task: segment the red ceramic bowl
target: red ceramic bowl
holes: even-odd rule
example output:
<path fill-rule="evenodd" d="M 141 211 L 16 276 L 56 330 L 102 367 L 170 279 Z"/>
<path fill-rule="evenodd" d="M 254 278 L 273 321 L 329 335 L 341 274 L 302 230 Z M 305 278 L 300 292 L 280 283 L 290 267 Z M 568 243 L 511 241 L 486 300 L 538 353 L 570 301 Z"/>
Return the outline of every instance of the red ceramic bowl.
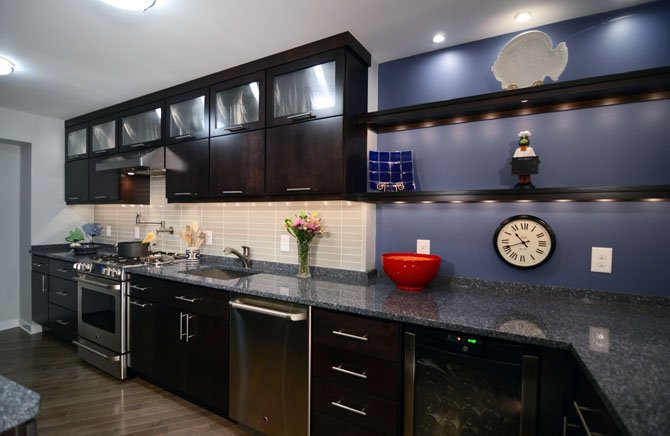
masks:
<path fill-rule="evenodd" d="M 406 291 L 420 291 L 435 277 L 439 269 L 441 260 L 440 256 L 427 254 L 407 253 L 387 253 L 381 255 L 383 270 L 396 285 L 398 289 Z"/>

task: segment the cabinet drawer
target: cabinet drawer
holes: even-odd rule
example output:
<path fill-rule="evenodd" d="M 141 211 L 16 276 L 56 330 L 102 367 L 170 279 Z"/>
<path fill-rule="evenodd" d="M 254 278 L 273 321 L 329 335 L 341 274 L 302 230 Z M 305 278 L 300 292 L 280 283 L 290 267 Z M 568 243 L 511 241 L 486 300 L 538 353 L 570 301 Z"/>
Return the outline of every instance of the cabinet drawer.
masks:
<path fill-rule="evenodd" d="M 333 417 L 317 411 L 313 411 L 312 416 L 311 434 L 322 436 L 340 436 L 344 435 L 351 436 L 376 436 L 380 434 L 340 420 Z"/>
<path fill-rule="evenodd" d="M 49 303 L 49 324 L 50 332 L 62 339 L 68 342 L 70 342 L 77 337 L 77 312 L 72 310 L 67 309 L 55 304 Z"/>
<path fill-rule="evenodd" d="M 53 276 L 59 277 L 68 280 L 74 280 L 78 273 L 73 267 L 73 262 L 69 261 L 64 261 L 51 259 L 49 262 L 49 274 Z"/>
<path fill-rule="evenodd" d="M 41 273 L 48 274 L 49 272 L 49 259 L 45 257 L 39 256 L 32 256 L 32 271 L 40 272 Z"/>
<path fill-rule="evenodd" d="M 77 309 L 77 284 L 75 282 L 52 276 L 49 279 L 49 301 L 60 306 L 76 311 Z"/>
<path fill-rule="evenodd" d="M 333 417 L 355 425 L 387 435 L 396 435 L 398 428 L 398 416 L 397 403 L 369 395 L 337 384 L 331 383 L 315 377 L 312 384 L 312 403 L 313 409 L 323 412 Z"/>
<path fill-rule="evenodd" d="M 132 275 L 129 287 L 129 295 L 135 297 L 168 305 L 184 311 L 203 314 L 223 319 L 228 319 L 228 308 L 229 292 L 171 281 L 136 275 Z"/>
<path fill-rule="evenodd" d="M 392 400 L 397 402 L 399 390 L 400 366 L 398 362 L 379 359 L 366 355 L 345 351 L 325 345 L 316 343 L 313 347 L 312 362 L 312 371 L 315 376 L 355 389 Z"/>
<path fill-rule="evenodd" d="M 314 341 L 350 351 L 361 353 L 386 360 L 399 361 L 400 357 L 400 329 L 398 324 L 390 322 L 377 320 L 314 308 L 313 312 L 312 331 Z"/>

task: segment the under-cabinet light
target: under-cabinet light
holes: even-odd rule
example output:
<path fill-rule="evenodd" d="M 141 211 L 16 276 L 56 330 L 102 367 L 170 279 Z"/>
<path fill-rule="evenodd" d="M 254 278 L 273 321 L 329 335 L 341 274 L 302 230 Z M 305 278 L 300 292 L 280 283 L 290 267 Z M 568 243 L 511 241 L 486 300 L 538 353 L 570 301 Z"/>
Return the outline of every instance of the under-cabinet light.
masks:
<path fill-rule="evenodd" d="M 525 100 L 521 100 L 521 103 L 526 103 L 530 100 L 527 99 L 523 99 Z"/>
<path fill-rule="evenodd" d="M 604 198 L 602 199 L 597 199 L 594 201 L 599 202 L 613 202 L 617 200 L 614 199 Z"/>
<path fill-rule="evenodd" d="M 645 198 L 647 199 L 643 199 L 643 201 L 650 202 L 661 202 L 665 200 L 662 198 Z"/>
<path fill-rule="evenodd" d="M 154 6 L 157 0 L 100 0 L 107 4 L 120 9 L 136 11 L 145 11 Z"/>
<path fill-rule="evenodd" d="M 516 22 L 519 23 L 523 23 L 529 21 L 532 15 L 530 11 L 524 11 L 517 13 L 514 17 Z"/>
<path fill-rule="evenodd" d="M 432 39 L 433 43 L 437 43 L 436 44 L 444 42 L 446 38 L 445 39 L 445 35 L 442 33 L 436 33 L 433 37 Z"/>
<path fill-rule="evenodd" d="M 574 200 L 568 199 L 557 199 L 553 201 L 558 202 L 563 202 L 561 203 L 567 202 L 571 202 Z"/>
<path fill-rule="evenodd" d="M 15 67 L 14 63 L 5 58 L 0 56 L 0 75 L 7 75 L 11 74 L 14 70 L 14 66 Z"/>

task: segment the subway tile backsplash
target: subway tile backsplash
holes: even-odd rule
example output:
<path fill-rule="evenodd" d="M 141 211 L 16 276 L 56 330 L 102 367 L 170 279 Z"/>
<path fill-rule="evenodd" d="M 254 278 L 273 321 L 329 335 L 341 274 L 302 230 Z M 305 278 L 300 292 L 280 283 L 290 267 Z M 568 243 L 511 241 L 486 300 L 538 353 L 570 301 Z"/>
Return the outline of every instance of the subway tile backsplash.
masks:
<path fill-rule="evenodd" d="M 157 236 L 154 249 L 183 252 L 185 247 L 178 234 L 179 230 L 185 231 L 185 226 L 195 221 L 199 222 L 202 231 L 212 231 L 212 245 L 203 245 L 201 253 L 222 256 L 225 245 L 237 248 L 246 244 L 252 248 L 252 259 L 291 264 L 297 264 L 297 245 L 291 236 L 290 252 L 280 252 L 280 236 L 287 234 L 283 224 L 283 219 L 294 215 L 302 209 L 318 212 L 328 230 L 328 234 L 314 240 L 311 251 L 311 264 L 315 266 L 360 271 L 374 270 L 374 205 L 363 203 L 343 201 L 317 201 L 214 203 L 196 203 L 192 204 L 168 203 L 165 197 L 165 176 L 151 176 L 151 205 L 95 205 L 94 210 L 94 221 L 103 226 L 103 234 L 93 240 L 102 243 L 113 243 L 134 240 L 135 227 L 139 227 L 141 238 L 148 232 L 159 227 L 154 224 L 135 225 L 136 213 L 141 213 L 141 221 L 157 222 L 165 221 L 167 227 L 173 226 L 175 234 L 162 233 Z M 106 227 L 111 226 L 111 236 L 106 236 Z"/>

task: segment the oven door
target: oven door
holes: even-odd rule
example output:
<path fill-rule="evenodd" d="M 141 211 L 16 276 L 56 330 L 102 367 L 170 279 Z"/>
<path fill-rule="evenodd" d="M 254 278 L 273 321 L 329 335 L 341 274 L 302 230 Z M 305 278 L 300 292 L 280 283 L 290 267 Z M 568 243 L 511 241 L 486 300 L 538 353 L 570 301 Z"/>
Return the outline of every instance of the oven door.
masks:
<path fill-rule="evenodd" d="M 125 353 L 125 329 L 123 323 L 125 307 L 124 300 L 124 294 L 121 288 L 121 282 L 80 274 L 76 279 L 78 283 L 78 336 L 119 354 Z"/>

